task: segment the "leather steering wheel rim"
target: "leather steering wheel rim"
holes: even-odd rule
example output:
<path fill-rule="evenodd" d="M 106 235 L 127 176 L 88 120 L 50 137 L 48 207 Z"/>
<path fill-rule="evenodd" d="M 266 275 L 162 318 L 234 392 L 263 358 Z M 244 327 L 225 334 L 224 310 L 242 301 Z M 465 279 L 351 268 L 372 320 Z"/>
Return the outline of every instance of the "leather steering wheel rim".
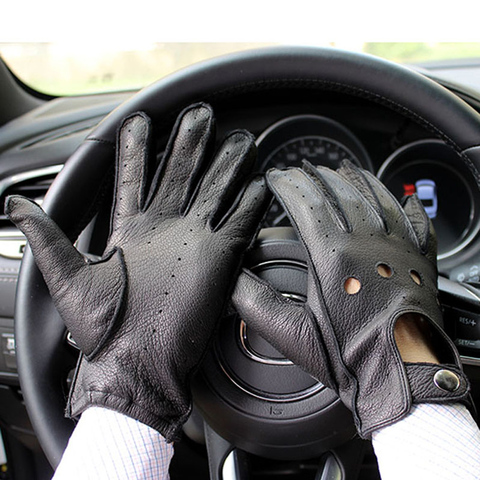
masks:
<path fill-rule="evenodd" d="M 172 75 L 142 90 L 107 116 L 75 152 L 51 187 L 43 205 L 45 209 L 71 238 L 75 238 L 95 207 L 97 197 L 105 177 L 111 173 L 115 154 L 115 139 L 117 128 L 124 117 L 136 111 L 145 111 L 157 125 L 165 124 L 187 105 L 199 101 L 213 102 L 245 93 L 274 89 L 299 88 L 337 91 L 371 100 L 414 120 L 451 145 L 460 155 L 480 186 L 480 174 L 476 166 L 480 159 L 480 116 L 470 107 L 449 91 L 423 76 L 402 67 L 374 57 L 328 49 L 293 47 L 279 47 L 238 53 L 199 64 Z M 62 363 L 65 353 L 65 332 L 63 323 L 54 308 L 41 275 L 35 265 L 31 252 L 27 248 L 23 261 L 17 289 L 15 322 L 18 368 L 21 386 L 28 412 L 41 445 L 52 466 L 58 465 L 74 425 L 63 417 L 66 393 L 62 389 L 66 373 Z"/>

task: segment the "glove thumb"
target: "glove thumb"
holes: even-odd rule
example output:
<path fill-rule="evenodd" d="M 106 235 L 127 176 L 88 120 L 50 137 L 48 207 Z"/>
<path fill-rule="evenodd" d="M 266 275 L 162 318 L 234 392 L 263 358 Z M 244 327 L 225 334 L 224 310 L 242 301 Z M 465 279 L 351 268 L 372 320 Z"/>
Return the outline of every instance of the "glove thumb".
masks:
<path fill-rule="evenodd" d="M 26 236 L 38 267 L 41 271 L 55 305 L 81 351 L 90 359 L 100 350 L 119 316 L 126 292 L 126 273 L 122 254 L 120 250 L 114 250 L 97 262 L 88 263 L 83 255 L 78 252 L 66 235 L 50 217 L 34 202 L 24 197 L 15 195 L 7 198 L 4 211 L 8 217 Z M 78 318 L 89 318 L 88 326 L 79 321 Z M 98 302 L 99 296 L 104 301 Z"/>
<path fill-rule="evenodd" d="M 270 285 L 254 275 L 251 271 L 244 269 L 238 279 L 232 297 L 233 304 L 239 314 L 246 324 L 253 329 L 286 357 L 319 380 L 326 381 L 318 376 L 326 363 L 319 331 L 315 321 L 303 303 L 297 303 L 283 296 Z"/>

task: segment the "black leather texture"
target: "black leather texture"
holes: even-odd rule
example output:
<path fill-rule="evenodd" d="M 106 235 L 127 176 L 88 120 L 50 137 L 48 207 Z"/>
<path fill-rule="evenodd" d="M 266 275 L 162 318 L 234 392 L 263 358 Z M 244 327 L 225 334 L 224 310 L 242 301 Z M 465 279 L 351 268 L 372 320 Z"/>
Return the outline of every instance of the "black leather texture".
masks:
<path fill-rule="evenodd" d="M 161 163 L 150 185 L 147 184 L 151 142 L 150 118 L 143 114 L 135 114 L 125 119 L 118 135 L 115 196 L 111 219 L 111 229 L 104 255 L 97 261 L 90 261 L 77 251 L 64 233 L 36 204 L 21 196 L 8 197 L 6 204 L 6 214 L 24 232 L 56 306 L 82 352 L 73 382 L 67 407 L 67 416 L 77 416 L 90 405 L 99 405 L 124 413 L 158 430 L 169 441 L 175 440 L 191 409 L 189 381 L 202 358 L 227 302 L 245 251 L 252 241 L 271 196 L 262 177 L 247 180 L 255 158 L 255 145 L 253 136 L 244 130 L 229 133 L 213 158 L 214 120 L 211 108 L 203 103 L 186 108 L 178 119 Z"/>
<path fill-rule="evenodd" d="M 433 401 L 467 401 L 468 381 L 461 371 L 458 355 L 451 341 L 442 330 L 442 314 L 437 298 L 436 239 L 431 223 L 417 197 L 410 197 L 402 207 L 383 185 L 371 174 L 345 161 L 337 172 L 322 167 L 316 168 L 306 163 L 302 169 L 272 170 L 267 173 L 267 183 L 286 211 L 306 250 L 309 268 L 306 304 L 293 303 L 246 269 L 240 277 L 233 295 L 234 303 L 242 318 L 282 353 L 337 393 L 345 404 L 353 413 L 358 432 L 365 438 L 374 430 L 399 420 L 409 412 L 413 402 Z M 410 366 L 411 381 L 395 343 L 394 326 L 400 315 L 412 312 L 422 315 L 431 324 L 432 340 L 442 363 L 457 366 L 456 372 L 461 378 L 460 387 L 451 395 L 434 386 L 433 375 L 437 371 L 428 364 L 415 364 L 414 370 Z M 352 278 L 359 282 L 360 289 L 355 293 L 347 293 L 346 281 Z"/>

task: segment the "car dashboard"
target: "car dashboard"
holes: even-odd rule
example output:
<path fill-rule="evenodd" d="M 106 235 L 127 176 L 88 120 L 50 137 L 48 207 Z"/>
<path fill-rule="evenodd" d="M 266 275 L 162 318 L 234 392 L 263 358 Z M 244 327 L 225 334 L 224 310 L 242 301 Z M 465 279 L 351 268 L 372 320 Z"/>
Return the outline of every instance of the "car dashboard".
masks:
<path fill-rule="evenodd" d="M 323 92 L 306 88 L 293 88 L 289 91 L 250 92 L 238 97 L 212 101 L 216 116 L 218 141 L 229 131 L 240 128 L 250 130 L 257 138 L 258 156 L 256 170 L 263 173 L 270 168 L 301 167 L 304 162 L 323 167 L 337 168 L 345 159 L 364 168 L 380 178 L 399 200 L 414 193 L 418 195 L 434 225 L 438 239 L 438 269 L 441 276 L 461 282 L 469 282 L 474 286 L 480 283 L 480 191 L 472 173 L 461 160 L 455 150 L 411 119 L 371 101 L 339 92 Z M 51 99 L 0 128 L 0 202 L 13 193 L 25 195 L 41 203 L 49 187 L 67 160 L 104 117 L 135 92 L 116 93 Z M 23 405 L 16 364 L 14 326 L 15 290 L 26 241 L 3 214 L 0 219 L 0 406 L 0 418 L 3 428 L 28 449 L 38 452 L 39 448 Z M 460 349 L 467 372 L 471 378 L 477 403 L 480 397 L 480 330 L 477 335 L 477 320 L 470 315 L 462 324 L 461 315 L 446 316 L 445 328 Z M 263 227 L 289 226 L 289 222 L 280 205 L 274 201 L 263 223 Z M 174 113 L 157 128 L 156 136 L 158 157 L 160 160 L 174 119 Z M 449 83 L 450 88 L 480 112 L 480 94 Z"/>

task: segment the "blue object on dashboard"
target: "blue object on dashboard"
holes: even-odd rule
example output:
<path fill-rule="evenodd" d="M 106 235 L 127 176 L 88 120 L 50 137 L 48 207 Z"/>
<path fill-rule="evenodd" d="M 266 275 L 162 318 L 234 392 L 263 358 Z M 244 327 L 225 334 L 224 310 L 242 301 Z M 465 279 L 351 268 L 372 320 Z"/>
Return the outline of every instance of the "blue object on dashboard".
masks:
<path fill-rule="evenodd" d="M 433 180 L 425 179 L 420 179 L 415 183 L 416 191 L 419 199 L 420 199 L 429 218 L 433 219 L 437 216 L 438 204 L 437 191 L 435 182 Z"/>

